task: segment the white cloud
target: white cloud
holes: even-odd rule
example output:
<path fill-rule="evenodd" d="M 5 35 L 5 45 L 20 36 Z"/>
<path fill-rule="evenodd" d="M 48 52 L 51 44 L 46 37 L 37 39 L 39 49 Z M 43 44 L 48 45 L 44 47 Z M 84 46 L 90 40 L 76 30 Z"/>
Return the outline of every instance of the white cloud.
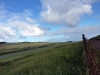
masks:
<path fill-rule="evenodd" d="M 5 40 L 1 39 L 0 38 L 0 42 L 3 42 Z"/>
<path fill-rule="evenodd" d="M 21 36 L 24 37 L 29 37 L 27 36 L 34 37 L 38 37 L 43 35 L 44 34 L 44 30 L 42 29 L 41 28 L 38 24 L 34 24 L 34 25 L 28 23 L 24 21 L 15 21 L 11 23 L 12 27 L 17 29 Z"/>
<path fill-rule="evenodd" d="M 37 21 L 36 20 L 29 17 L 26 17 L 26 20 L 31 23 L 36 23 Z"/>
<path fill-rule="evenodd" d="M 41 20 L 48 23 L 57 24 L 62 23 L 60 24 L 65 24 L 69 26 L 76 26 L 79 22 L 81 20 L 81 16 L 85 14 L 91 14 L 92 12 L 92 6 L 89 4 L 85 3 L 80 0 L 42 0 L 41 3 L 42 1 L 42 5 L 43 9 L 41 13 Z"/>
<path fill-rule="evenodd" d="M 0 20 L 2 20 L 6 18 L 6 14 L 7 12 L 4 8 L 4 3 L 0 3 Z"/>
<path fill-rule="evenodd" d="M 67 41 L 75 41 L 82 40 L 82 34 L 85 34 L 88 39 L 95 36 L 100 35 L 100 25 L 90 26 L 91 25 L 87 26 L 80 27 L 70 28 L 63 28 L 58 30 L 54 32 L 50 32 L 52 33 L 48 32 L 51 34 L 47 34 L 48 38 L 50 36 L 52 36 L 45 41 L 57 41 L 55 42 L 64 41 L 62 42 Z"/>
<path fill-rule="evenodd" d="M 10 28 L 11 27 L 1 26 L 0 24 L 0 41 L 2 41 L 6 40 L 7 41 L 9 39 L 13 40 L 12 39 L 12 38 L 16 38 L 16 31 Z"/>
<path fill-rule="evenodd" d="M 33 17 L 31 11 L 27 10 L 23 11 L 25 12 L 19 13 L 15 13 L 9 12 L 3 8 L 3 4 L 1 7 L 0 5 L 0 19 L 1 17 L 0 22 L 0 41 L 17 41 L 21 39 L 19 38 L 25 37 L 23 38 L 28 37 L 36 37 L 34 38 L 39 37 L 43 35 L 44 35 L 45 31 L 46 30 L 41 27 L 40 26 L 34 18 L 31 17 Z"/>

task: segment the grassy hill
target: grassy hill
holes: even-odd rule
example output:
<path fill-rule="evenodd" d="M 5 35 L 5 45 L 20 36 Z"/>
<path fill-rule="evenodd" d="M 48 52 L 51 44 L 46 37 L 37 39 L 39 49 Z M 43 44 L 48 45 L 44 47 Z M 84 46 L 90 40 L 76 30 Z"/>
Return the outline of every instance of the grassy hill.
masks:
<path fill-rule="evenodd" d="M 0 75 L 87 75 L 86 72 L 86 67 L 84 55 L 83 44 L 80 42 L 76 43 L 65 43 L 60 45 L 53 48 L 51 48 L 45 49 L 44 47 L 43 51 L 39 51 L 34 53 L 29 54 L 23 57 L 9 61 L 9 64 L 8 65 L 0 66 Z M 5 62 L 7 62 L 6 60 Z"/>
<path fill-rule="evenodd" d="M 88 40 L 100 40 L 100 35 L 93 37 Z"/>

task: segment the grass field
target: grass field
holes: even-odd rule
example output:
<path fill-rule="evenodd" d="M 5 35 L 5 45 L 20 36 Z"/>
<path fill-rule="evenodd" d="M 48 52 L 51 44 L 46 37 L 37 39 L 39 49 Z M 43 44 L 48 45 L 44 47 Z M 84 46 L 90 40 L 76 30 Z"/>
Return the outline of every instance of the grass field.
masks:
<path fill-rule="evenodd" d="M 44 43 L 44 45 L 39 46 L 38 44 L 37 47 L 32 47 L 28 48 L 30 47 L 23 48 L 20 50 L 13 51 L 7 52 L 2 52 L 0 53 L 4 55 L 2 55 L 0 55 L 0 62 L 12 61 L 12 60 L 20 58 L 31 54 L 44 51 L 48 49 L 52 49 L 59 46 L 66 44 L 67 43 L 50 43 L 48 44 Z M 3 54 L 7 54 L 5 55 Z"/>
<path fill-rule="evenodd" d="M 39 51 L 27 54 L 22 57 L 16 59 L 16 58 L 8 62 L 5 59 L 5 64 L 2 66 L 0 66 L 0 75 L 87 75 L 86 71 L 86 67 L 87 68 L 85 63 L 87 62 L 85 62 L 84 53 L 83 46 L 81 42 L 77 42 L 79 43 L 62 43 L 64 44 L 60 43 L 58 46 L 51 48 L 49 48 L 45 49 L 45 48 Z M 54 43 L 57 44 L 59 43 Z"/>
<path fill-rule="evenodd" d="M 32 42 L 30 43 L 13 43 L 1 44 L 0 47 L 0 55 L 2 55 L 6 54 L 19 52 L 28 50 L 37 48 L 41 46 L 42 48 L 42 46 L 51 44 L 53 43 L 44 42 L 46 43 L 40 42 L 41 43 L 37 42 L 33 42 L 35 43 Z"/>

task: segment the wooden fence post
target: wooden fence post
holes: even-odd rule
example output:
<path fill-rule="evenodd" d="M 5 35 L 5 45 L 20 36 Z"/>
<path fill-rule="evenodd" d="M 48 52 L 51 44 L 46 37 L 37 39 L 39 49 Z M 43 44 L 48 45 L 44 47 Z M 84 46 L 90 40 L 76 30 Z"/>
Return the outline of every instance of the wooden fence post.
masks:
<path fill-rule="evenodd" d="M 95 56 L 93 55 L 93 51 L 92 53 L 90 47 L 91 45 L 87 39 L 86 39 L 84 34 L 82 34 L 82 36 L 84 44 L 85 54 L 87 62 L 90 75 L 100 75 L 100 73 L 96 64 L 95 60 Z"/>

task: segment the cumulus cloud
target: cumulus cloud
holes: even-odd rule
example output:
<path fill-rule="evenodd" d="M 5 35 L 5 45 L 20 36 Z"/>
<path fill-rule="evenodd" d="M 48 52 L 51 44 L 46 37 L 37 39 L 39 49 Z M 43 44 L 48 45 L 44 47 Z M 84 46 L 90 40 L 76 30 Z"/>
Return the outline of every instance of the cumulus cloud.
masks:
<path fill-rule="evenodd" d="M 47 29 L 43 29 L 37 22 L 38 21 L 34 19 L 32 14 L 31 11 L 27 10 L 24 11 L 20 13 L 16 13 L 10 12 L 4 9 L 3 3 L 2 5 L 1 3 L 0 10 L 0 41 L 17 41 L 21 39 L 19 38 L 23 38 L 24 36 L 24 38 L 29 37 L 39 37 L 45 34 L 45 30 Z"/>
<path fill-rule="evenodd" d="M 43 9 L 40 15 L 41 15 L 41 20 L 48 23 L 55 24 L 60 24 L 58 23 L 64 24 L 68 26 L 76 26 L 79 22 L 81 20 L 81 16 L 85 14 L 91 14 L 92 12 L 92 6 L 89 4 L 80 0 L 43 0 L 41 1 Z"/>
<path fill-rule="evenodd" d="M 34 37 L 38 37 L 44 34 L 44 30 L 42 29 L 41 28 L 38 24 L 36 24 L 32 25 L 26 22 L 22 21 L 15 21 L 11 23 L 11 26 L 14 28 L 16 28 L 22 37 L 29 37 L 27 36 Z"/>
<path fill-rule="evenodd" d="M 31 23 L 36 23 L 37 21 L 36 20 L 29 17 L 26 17 L 26 20 Z"/>
<path fill-rule="evenodd" d="M 0 41 L 2 41 L 6 40 L 7 41 L 9 39 L 16 38 L 16 31 L 12 29 L 11 28 L 6 26 L 1 26 L 0 24 Z"/>
<path fill-rule="evenodd" d="M 92 26 L 88 25 L 90 26 L 77 27 L 73 28 L 66 28 L 60 29 L 54 32 L 52 32 L 46 36 L 53 36 L 49 38 L 45 41 L 56 41 L 54 42 L 62 41 L 60 42 L 69 41 L 73 41 L 82 40 L 82 34 L 85 34 L 88 39 L 92 37 L 96 36 L 100 34 L 100 25 L 95 26 L 97 25 Z"/>

